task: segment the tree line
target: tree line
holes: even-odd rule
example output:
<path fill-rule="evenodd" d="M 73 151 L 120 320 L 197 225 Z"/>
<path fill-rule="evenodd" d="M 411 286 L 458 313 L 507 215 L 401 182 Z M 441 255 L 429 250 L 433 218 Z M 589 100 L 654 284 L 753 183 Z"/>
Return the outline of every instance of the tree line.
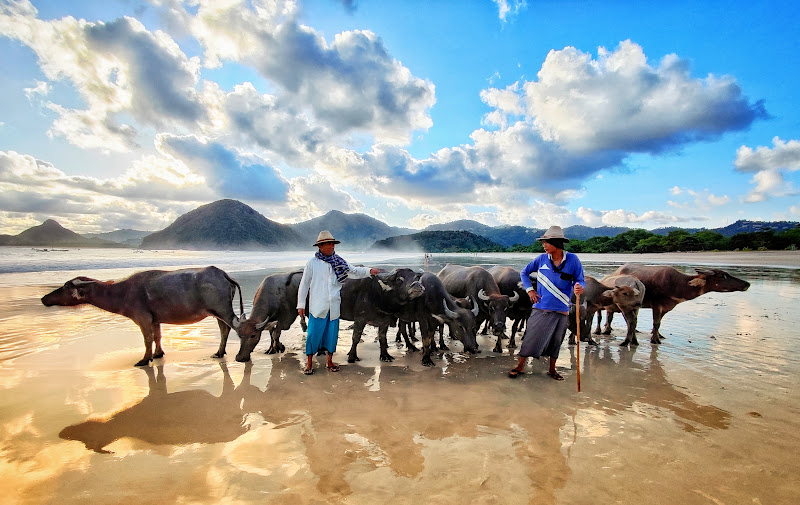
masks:
<path fill-rule="evenodd" d="M 740 233 L 727 237 L 717 232 L 704 230 L 693 233 L 683 230 L 674 230 L 665 235 L 660 235 L 641 229 L 633 229 L 612 237 L 597 236 L 584 240 L 575 239 L 566 244 L 566 250 L 577 253 L 619 253 L 623 252 L 648 253 L 698 251 L 771 250 L 793 250 L 800 245 L 800 227 L 776 233 L 770 229 L 754 232 Z M 508 252 L 544 252 L 541 243 L 537 242 L 526 247 L 518 244 L 509 248 Z"/>

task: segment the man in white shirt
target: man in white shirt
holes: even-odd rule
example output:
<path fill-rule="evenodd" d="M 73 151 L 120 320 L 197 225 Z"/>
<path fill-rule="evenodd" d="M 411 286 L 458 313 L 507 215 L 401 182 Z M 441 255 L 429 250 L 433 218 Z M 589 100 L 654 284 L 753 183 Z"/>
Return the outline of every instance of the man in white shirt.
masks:
<path fill-rule="evenodd" d="M 340 293 L 343 282 L 348 278 L 358 279 L 379 273 L 379 269 L 373 268 L 350 266 L 345 260 L 335 253 L 335 244 L 339 243 L 328 230 L 319 232 L 317 241 L 314 245 L 320 250 L 308 261 L 305 267 L 298 291 L 298 313 L 301 317 L 305 316 L 305 306 L 307 297 L 309 301 L 308 327 L 306 343 L 307 364 L 304 373 L 308 375 L 313 374 L 313 355 L 323 349 L 328 351 L 326 368 L 332 372 L 339 372 L 339 365 L 332 361 L 338 340 L 341 297 Z"/>

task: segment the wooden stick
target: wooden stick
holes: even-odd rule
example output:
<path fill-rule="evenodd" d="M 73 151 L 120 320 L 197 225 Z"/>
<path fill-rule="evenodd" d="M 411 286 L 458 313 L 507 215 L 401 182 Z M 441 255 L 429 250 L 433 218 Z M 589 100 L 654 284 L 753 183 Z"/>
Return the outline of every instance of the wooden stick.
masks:
<path fill-rule="evenodd" d="M 576 294 L 576 324 L 577 342 L 576 353 L 577 375 L 577 391 L 581 393 L 580 361 L 580 344 L 581 340 L 580 331 L 581 326 L 580 311 L 580 295 Z"/>

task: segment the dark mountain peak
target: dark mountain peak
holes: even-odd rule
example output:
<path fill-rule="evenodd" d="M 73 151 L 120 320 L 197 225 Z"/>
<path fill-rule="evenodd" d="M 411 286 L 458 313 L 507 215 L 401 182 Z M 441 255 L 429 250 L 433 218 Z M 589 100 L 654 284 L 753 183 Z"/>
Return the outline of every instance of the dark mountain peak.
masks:
<path fill-rule="evenodd" d="M 285 249 L 297 247 L 299 243 L 299 237 L 289 226 L 280 224 L 268 219 L 251 207 L 237 200 L 223 199 L 201 206 L 181 216 L 165 229 L 147 236 L 142 241 L 141 248 L 162 249 L 166 248 L 193 249 Z"/>

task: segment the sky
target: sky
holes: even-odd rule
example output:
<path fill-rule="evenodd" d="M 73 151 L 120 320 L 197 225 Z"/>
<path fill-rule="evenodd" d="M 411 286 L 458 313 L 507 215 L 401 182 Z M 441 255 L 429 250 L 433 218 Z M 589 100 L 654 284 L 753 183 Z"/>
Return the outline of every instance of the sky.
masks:
<path fill-rule="evenodd" d="M 718 228 L 740 219 L 800 221 L 800 57 L 800 1 L 751 1 L 411 0 L 0 0 L 0 233 L 16 234 L 51 218 L 81 234 L 123 229 L 160 230 L 195 207 L 225 198 L 241 200 L 275 222 L 298 223 L 334 210 L 366 214 L 393 226 L 416 228 L 468 218 L 492 226 L 594 226 Z"/>

